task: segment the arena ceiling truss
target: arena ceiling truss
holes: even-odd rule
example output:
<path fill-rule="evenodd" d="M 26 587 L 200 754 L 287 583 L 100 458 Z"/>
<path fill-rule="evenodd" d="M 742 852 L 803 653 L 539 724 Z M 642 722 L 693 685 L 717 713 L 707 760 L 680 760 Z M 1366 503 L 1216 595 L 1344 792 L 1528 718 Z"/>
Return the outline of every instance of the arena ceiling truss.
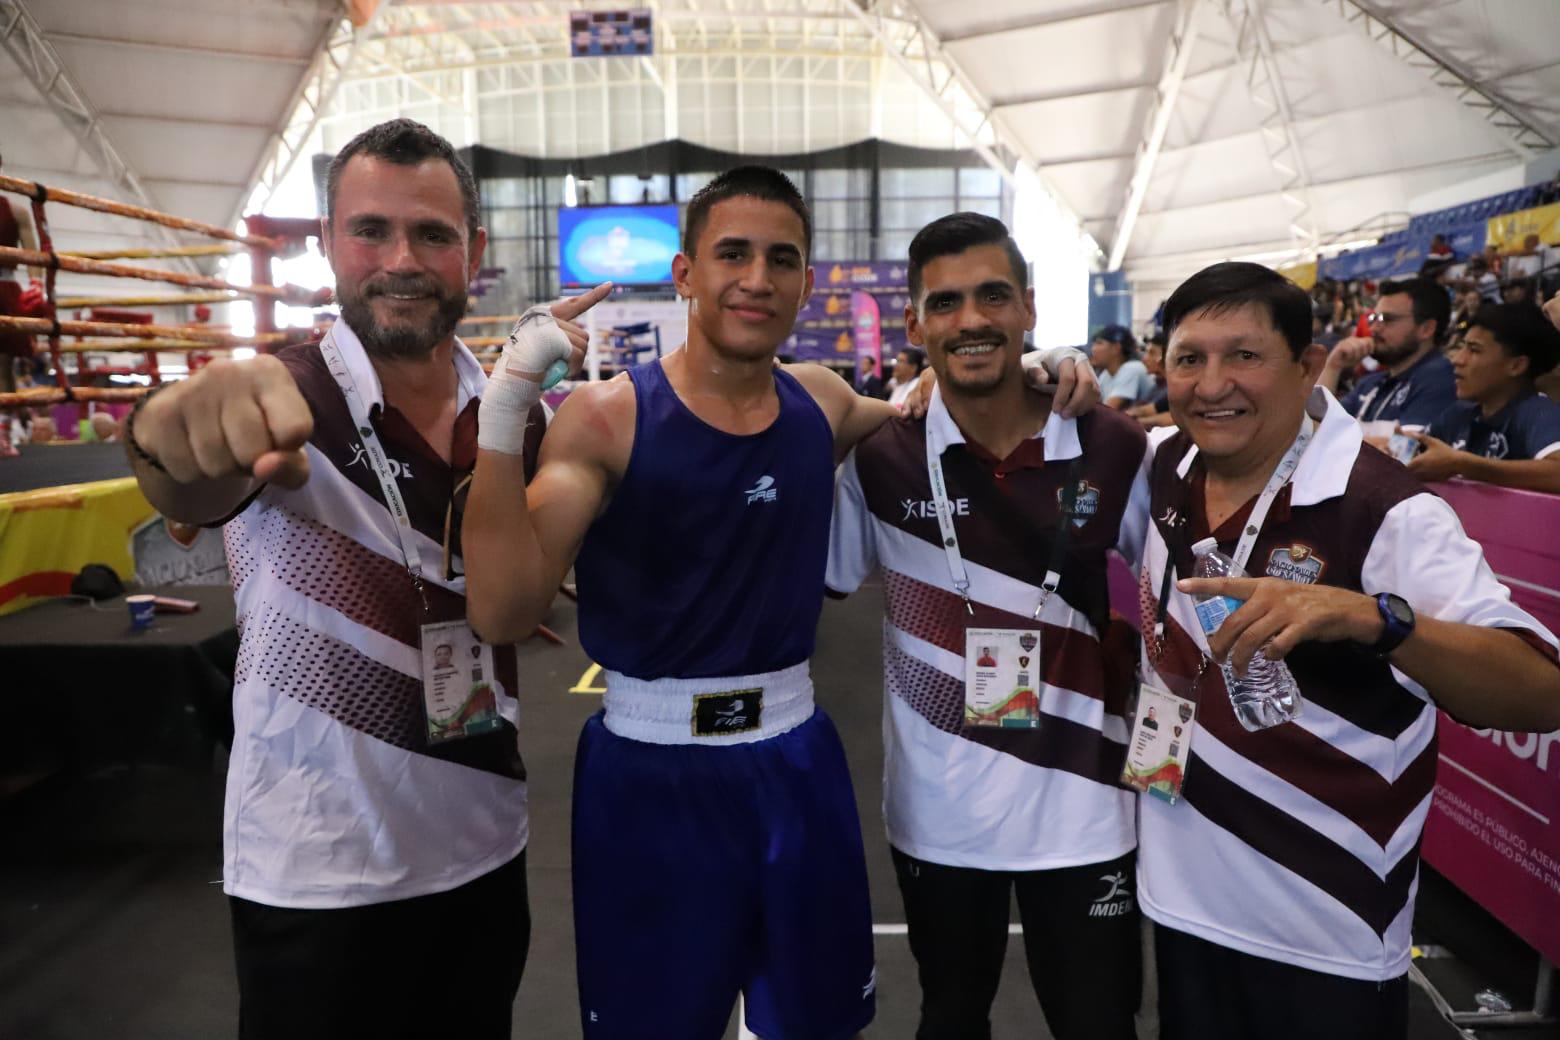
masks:
<path fill-rule="evenodd" d="M 0 169 L 15 175 L 229 225 L 359 109 L 435 111 L 439 130 L 457 140 L 550 154 L 590 154 L 675 137 L 730 150 L 828 146 L 865 136 L 972 147 L 1006 175 L 1026 164 L 1100 246 L 1100 260 L 1152 282 L 1226 255 L 1293 257 L 1400 225 L 1410 202 L 1482 178 L 1518 177 L 1525 162 L 1560 145 L 1560 23 L 1551 0 L 812 0 L 636 0 L 655 14 L 654 56 L 568 62 L 567 11 L 634 6 L 579 0 L 570 3 L 404 0 L 1 0 Z M 64 248 L 103 248 L 149 232 L 81 211 L 56 231 Z M 902 106 L 907 91 L 941 128 Z M 496 97 L 516 100 L 496 118 Z"/>

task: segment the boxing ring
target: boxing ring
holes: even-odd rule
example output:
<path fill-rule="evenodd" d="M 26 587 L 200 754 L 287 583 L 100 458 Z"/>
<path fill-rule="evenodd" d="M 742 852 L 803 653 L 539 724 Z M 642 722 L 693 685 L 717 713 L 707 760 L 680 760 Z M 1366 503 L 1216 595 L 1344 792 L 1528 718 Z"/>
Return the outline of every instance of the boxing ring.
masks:
<path fill-rule="evenodd" d="M 106 409 L 117 420 L 131 405 L 163 383 L 159 354 L 182 354 L 192 367 L 238 348 L 269 352 L 316 337 L 312 329 L 278 329 L 274 305 L 318 306 L 331 300 L 331 291 L 272 284 L 271 262 L 301 252 L 307 237 L 319 235 L 318 221 L 252 216 L 244 218 L 245 233 L 1 174 L 0 190 L 29 200 L 38 247 L 0 246 L 0 266 L 42 270 L 42 291 L 24 313 L 0 314 L 0 332 L 27 342 L 25 357 L 46 358 L 53 372 L 51 384 L 0 393 L 0 467 L 24 465 L 10 458 L 10 421 L 19 411 L 56 409 L 56 422 L 83 406 Z M 139 491 L 119 451 L 101 452 L 86 466 L 60 466 L 60 470 L 91 470 L 91 479 L 41 481 L 38 470 L 53 452 L 83 451 L 85 447 L 28 446 L 26 479 L 1 483 L 18 489 L 0 495 L 0 616 L 69 591 L 71 579 L 86 563 L 106 563 L 127 583 L 137 570 L 131 543 L 136 531 L 157 515 Z M 71 206 L 160 226 L 212 240 L 198 244 L 79 252 L 56 250 L 49 226 L 49 205 Z M 209 315 L 209 305 L 245 301 L 256 302 L 256 333 L 242 336 L 200 321 L 154 320 L 154 312 L 194 307 L 197 319 Z M 252 285 L 201 274 L 119 262 L 222 257 L 247 253 L 252 260 Z M 72 275 L 128 279 L 138 286 L 123 295 L 61 291 Z M 129 368 L 91 365 L 91 355 L 125 352 L 142 355 L 142 362 Z M 77 385 L 109 375 L 135 375 L 147 385 L 115 387 Z M 147 282 L 173 289 L 153 292 Z M 0 362 L 12 364 L 12 357 L 0 352 Z"/>

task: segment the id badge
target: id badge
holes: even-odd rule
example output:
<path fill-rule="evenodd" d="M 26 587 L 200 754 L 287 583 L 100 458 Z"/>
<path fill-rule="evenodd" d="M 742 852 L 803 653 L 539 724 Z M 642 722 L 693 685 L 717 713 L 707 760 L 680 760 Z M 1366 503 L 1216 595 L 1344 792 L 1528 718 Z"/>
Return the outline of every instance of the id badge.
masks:
<path fill-rule="evenodd" d="M 428 743 L 437 744 L 493 731 L 501 727 L 492 648 L 479 640 L 464 620 L 422 625 L 421 631 L 422 680 Z"/>
<path fill-rule="evenodd" d="M 965 725 L 1008 728 L 1038 728 L 1040 724 L 1040 707 L 1037 693 L 1040 663 L 1040 630 L 968 629 L 966 633 L 965 666 Z"/>
<path fill-rule="evenodd" d="M 1145 682 L 1140 684 L 1136 711 L 1121 780 L 1125 785 L 1173 804 L 1178 800 L 1183 784 L 1195 722 L 1196 704 Z"/>

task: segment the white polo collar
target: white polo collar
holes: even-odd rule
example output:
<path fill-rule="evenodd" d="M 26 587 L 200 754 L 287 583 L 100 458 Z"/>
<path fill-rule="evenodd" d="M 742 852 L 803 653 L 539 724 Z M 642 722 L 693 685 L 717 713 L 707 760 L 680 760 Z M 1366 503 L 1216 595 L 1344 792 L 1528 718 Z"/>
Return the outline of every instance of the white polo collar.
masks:
<path fill-rule="evenodd" d="M 1044 427 L 1029 439 L 1043 438 L 1045 462 L 1066 461 L 1079 457 L 1082 453 L 1075 419 L 1063 418 L 1054 407 Z M 930 446 L 940 457 L 950 445 L 966 443 L 966 439 L 943 402 L 939 387 L 934 385 L 926 416 L 926 427 Z"/>
<path fill-rule="evenodd" d="M 1362 427 L 1326 388 L 1318 386 L 1313 391 L 1307 403 L 1306 413 L 1319 422 L 1312 442 L 1301 457 L 1291 481 L 1291 506 L 1309 506 L 1342 495 L 1346 489 L 1356 460 L 1364 443 Z M 1194 443 L 1178 463 L 1177 475 L 1185 479 L 1198 450 Z"/>
<path fill-rule="evenodd" d="M 371 415 L 383 409 L 383 391 L 377 374 L 359 338 L 344 319 L 338 318 L 332 325 L 330 332 L 348 369 L 354 383 L 366 397 L 365 403 Z M 454 341 L 453 360 L 458 382 L 457 415 L 463 410 L 472 398 L 480 398 L 488 378 L 474 355 L 457 336 Z"/>

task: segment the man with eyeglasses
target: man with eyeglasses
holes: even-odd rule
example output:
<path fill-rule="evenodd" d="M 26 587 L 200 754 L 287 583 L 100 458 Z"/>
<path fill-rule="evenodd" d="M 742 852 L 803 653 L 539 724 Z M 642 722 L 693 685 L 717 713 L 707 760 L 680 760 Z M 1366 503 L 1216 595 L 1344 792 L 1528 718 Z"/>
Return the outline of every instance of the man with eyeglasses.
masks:
<path fill-rule="evenodd" d="M 1346 410 L 1364 423 L 1389 422 L 1410 431 L 1422 431 L 1457 400 L 1452 365 L 1439 348 L 1450 322 L 1450 302 L 1445 291 L 1429 280 L 1416 278 L 1383 283 L 1375 309 L 1368 317 L 1372 335 L 1345 339 L 1330 352 L 1317 383 L 1336 395 L 1341 377 L 1370 355 L 1381 366 L 1340 399 Z M 1387 448 L 1387 436 L 1367 426 L 1367 441 L 1379 448 Z"/>

